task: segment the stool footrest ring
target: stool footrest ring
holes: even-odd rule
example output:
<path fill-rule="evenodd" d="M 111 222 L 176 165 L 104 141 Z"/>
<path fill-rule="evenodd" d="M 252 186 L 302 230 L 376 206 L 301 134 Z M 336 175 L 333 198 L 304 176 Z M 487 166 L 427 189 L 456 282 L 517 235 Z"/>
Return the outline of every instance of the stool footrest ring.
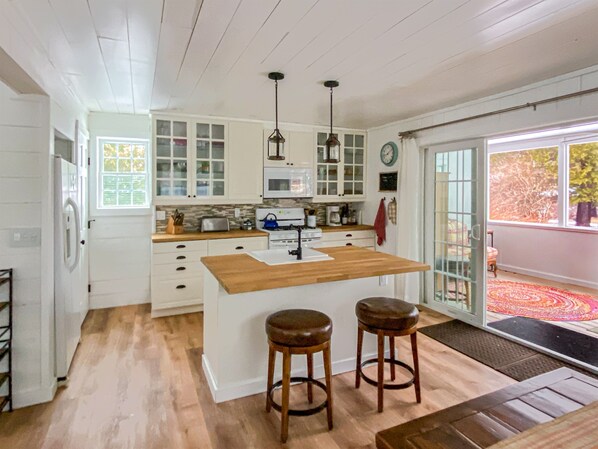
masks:
<path fill-rule="evenodd" d="M 318 405 L 310 408 L 301 410 L 293 409 L 288 410 L 289 415 L 294 416 L 309 416 L 318 413 L 326 408 L 328 404 L 328 400 L 326 400 Z M 290 383 L 302 382 L 303 383 L 307 382 L 312 384 L 327 392 L 327 388 L 325 384 L 315 379 L 311 379 L 306 377 L 290 377 Z M 276 410 L 280 412 L 282 411 L 281 405 L 275 402 L 273 398 L 274 391 L 282 387 L 282 380 L 281 380 L 273 384 L 272 388 L 267 392 L 271 406 Z"/>
<path fill-rule="evenodd" d="M 383 388 L 393 390 L 404 389 L 409 387 L 413 385 L 415 381 L 415 373 L 413 368 L 405 363 L 398 360 L 394 360 L 389 358 L 385 358 L 384 362 L 400 366 L 404 368 L 412 374 L 412 378 L 404 383 L 398 384 L 389 384 L 383 383 Z M 363 368 L 369 365 L 378 364 L 378 358 L 373 358 L 363 362 L 361 365 L 359 374 L 362 379 L 366 382 L 371 385 L 378 386 L 378 382 L 366 376 L 363 372 Z"/>

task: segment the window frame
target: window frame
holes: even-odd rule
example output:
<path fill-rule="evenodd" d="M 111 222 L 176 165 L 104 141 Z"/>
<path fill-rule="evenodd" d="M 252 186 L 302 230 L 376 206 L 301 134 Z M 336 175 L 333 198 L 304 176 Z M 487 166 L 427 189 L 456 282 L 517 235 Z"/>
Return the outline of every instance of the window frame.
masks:
<path fill-rule="evenodd" d="M 96 139 L 96 162 L 97 160 L 95 207 L 96 211 L 103 213 L 112 213 L 117 214 L 120 212 L 140 212 L 145 214 L 150 210 L 152 203 L 152 196 L 151 185 L 152 173 L 150 164 L 152 160 L 151 155 L 151 148 L 149 139 L 121 137 L 98 136 Z M 145 176 L 145 185 L 146 201 L 144 205 L 105 206 L 103 203 L 103 191 L 104 189 L 103 176 L 109 172 L 104 172 L 104 160 L 103 147 L 105 143 L 126 144 L 136 145 L 143 144 L 145 147 L 145 172 L 136 174 Z M 118 165 L 118 155 L 116 159 Z M 118 175 L 119 171 L 114 173 Z"/>
<path fill-rule="evenodd" d="M 558 190 L 557 216 L 558 224 L 536 223 L 490 219 L 490 182 L 486 183 L 487 204 L 486 217 L 489 224 L 518 226 L 523 227 L 585 233 L 598 233 L 598 228 L 571 226 L 568 222 L 569 205 L 570 205 L 568 189 L 569 185 L 569 159 L 570 145 L 580 144 L 592 142 L 598 142 L 598 133 L 594 132 L 570 133 L 547 137 L 516 140 L 508 142 L 487 143 L 486 179 L 490 178 L 490 155 L 494 153 L 521 151 L 550 147 L 558 147 L 558 172 L 557 176 Z"/>

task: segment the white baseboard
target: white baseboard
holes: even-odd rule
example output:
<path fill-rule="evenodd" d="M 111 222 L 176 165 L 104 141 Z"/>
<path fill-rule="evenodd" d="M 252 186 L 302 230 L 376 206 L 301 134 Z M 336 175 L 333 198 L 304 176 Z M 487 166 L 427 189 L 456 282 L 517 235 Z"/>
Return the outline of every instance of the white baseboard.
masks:
<path fill-rule="evenodd" d="M 117 307 L 150 303 L 150 296 L 148 290 L 147 295 L 133 296 L 128 295 L 125 293 L 98 294 L 94 295 L 93 293 L 89 295 L 90 306 L 90 310 Z"/>
<path fill-rule="evenodd" d="M 578 286 L 594 289 L 598 289 L 598 282 L 593 282 L 554 274 L 508 265 L 498 264 L 498 271 L 503 270 L 525 275 L 532 276 L 544 279 L 563 283 L 572 284 Z M 490 280 L 492 275 L 487 275 Z"/>
<path fill-rule="evenodd" d="M 241 383 L 221 387 L 217 386 L 210 363 L 205 354 L 202 354 L 202 366 L 213 398 L 216 403 L 219 403 L 227 401 L 265 392 L 267 388 L 267 379 L 265 375 L 259 378 L 250 379 Z M 338 361 L 332 363 L 332 373 L 335 375 L 355 370 L 356 357 L 350 358 Z M 324 372 L 323 365 L 314 365 L 314 379 L 320 379 L 324 378 Z M 305 369 L 297 369 L 291 371 L 291 376 L 306 376 Z M 377 357 L 377 353 L 362 354 L 362 361 Z M 389 357 L 389 350 L 385 350 L 385 358 Z M 280 372 L 277 377 L 280 378 Z M 275 373 L 275 381 L 277 376 Z"/>
<path fill-rule="evenodd" d="M 20 408 L 52 401 L 55 395 L 57 387 L 55 378 L 51 385 L 46 387 L 42 387 L 20 391 L 14 391 L 13 396 L 13 408 Z"/>

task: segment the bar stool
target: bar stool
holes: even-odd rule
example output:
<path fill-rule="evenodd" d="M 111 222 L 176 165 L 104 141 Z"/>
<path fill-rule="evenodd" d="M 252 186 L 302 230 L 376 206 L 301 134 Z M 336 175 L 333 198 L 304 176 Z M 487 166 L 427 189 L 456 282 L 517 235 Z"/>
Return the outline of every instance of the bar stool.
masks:
<path fill-rule="evenodd" d="M 328 316 L 318 311 L 302 309 L 292 309 L 277 312 L 270 315 L 266 321 L 266 330 L 269 346 L 266 412 L 273 408 L 281 413 L 281 442 L 286 442 L 288 435 L 288 423 L 289 415 L 298 416 L 310 416 L 327 408 L 328 430 L 333 429 L 331 378 L 330 340 L 332 332 L 332 322 Z M 303 410 L 289 409 L 290 382 L 302 382 L 307 383 L 308 402 L 313 404 L 313 395 L 312 384 L 326 392 L 326 400 L 317 406 Z M 306 354 L 308 371 L 307 377 L 291 377 L 291 355 Z M 313 354 L 322 350 L 326 385 L 313 378 Z M 283 367 L 282 380 L 273 383 L 276 352 L 281 352 L 283 356 Z M 274 390 L 282 386 L 282 404 L 277 404 L 273 399 Z"/>
<path fill-rule="evenodd" d="M 355 312 L 358 319 L 358 332 L 355 387 L 359 388 L 361 379 L 378 388 L 378 412 L 383 412 L 383 389 L 403 389 L 414 385 L 417 403 L 421 403 L 421 399 L 417 344 L 417 324 L 419 317 L 419 312 L 415 306 L 404 301 L 393 298 L 379 297 L 373 297 L 360 300 L 356 305 Z M 413 360 L 413 368 L 405 363 L 395 359 L 395 344 L 394 337 L 410 335 Z M 390 364 L 391 380 L 395 380 L 395 365 L 402 367 L 412 374 L 412 379 L 400 384 L 384 384 L 384 365 L 385 361 Z M 362 363 L 362 348 L 364 331 L 377 335 L 377 358 L 369 359 Z M 363 368 L 374 363 L 378 363 L 377 382 L 363 374 Z M 387 335 L 389 339 L 390 353 L 390 358 L 384 358 L 384 339 Z"/>

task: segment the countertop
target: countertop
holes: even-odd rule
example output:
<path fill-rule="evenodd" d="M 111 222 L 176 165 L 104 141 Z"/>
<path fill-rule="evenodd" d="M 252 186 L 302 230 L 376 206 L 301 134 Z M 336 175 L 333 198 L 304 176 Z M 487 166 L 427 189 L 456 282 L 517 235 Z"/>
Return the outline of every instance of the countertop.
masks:
<path fill-rule="evenodd" d="M 250 230 L 243 230 L 238 229 L 234 230 L 217 232 L 186 232 L 182 234 L 176 234 L 156 233 L 152 235 L 152 243 L 175 242 L 184 241 L 203 240 L 237 238 L 262 237 L 267 237 L 267 233 L 256 229 Z M 337 232 L 371 230 L 375 229 L 370 225 L 343 225 L 341 226 L 319 226 L 323 232 Z"/>
<path fill-rule="evenodd" d="M 250 230 L 243 230 L 238 229 L 234 230 L 217 232 L 186 232 L 182 234 L 175 234 L 157 233 L 152 235 L 152 243 L 174 242 L 200 240 L 211 240 L 222 239 L 239 238 L 262 237 L 268 237 L 267 233 L 256 229 Z"/>
<path fill-rule="evenodd" d="M 428 265 L 383 253 L 356 247 L 332 247 L 318 249 L 334 258 L 334 260 L 271 266 L 257 260 L 246 254 L 241 254 L 221 256 L 208 256 L 201 259 L 203 263 L 229 294 L 234 294 L 305 285 L 370 277 L 424 271 L 431 269 Z"/>

